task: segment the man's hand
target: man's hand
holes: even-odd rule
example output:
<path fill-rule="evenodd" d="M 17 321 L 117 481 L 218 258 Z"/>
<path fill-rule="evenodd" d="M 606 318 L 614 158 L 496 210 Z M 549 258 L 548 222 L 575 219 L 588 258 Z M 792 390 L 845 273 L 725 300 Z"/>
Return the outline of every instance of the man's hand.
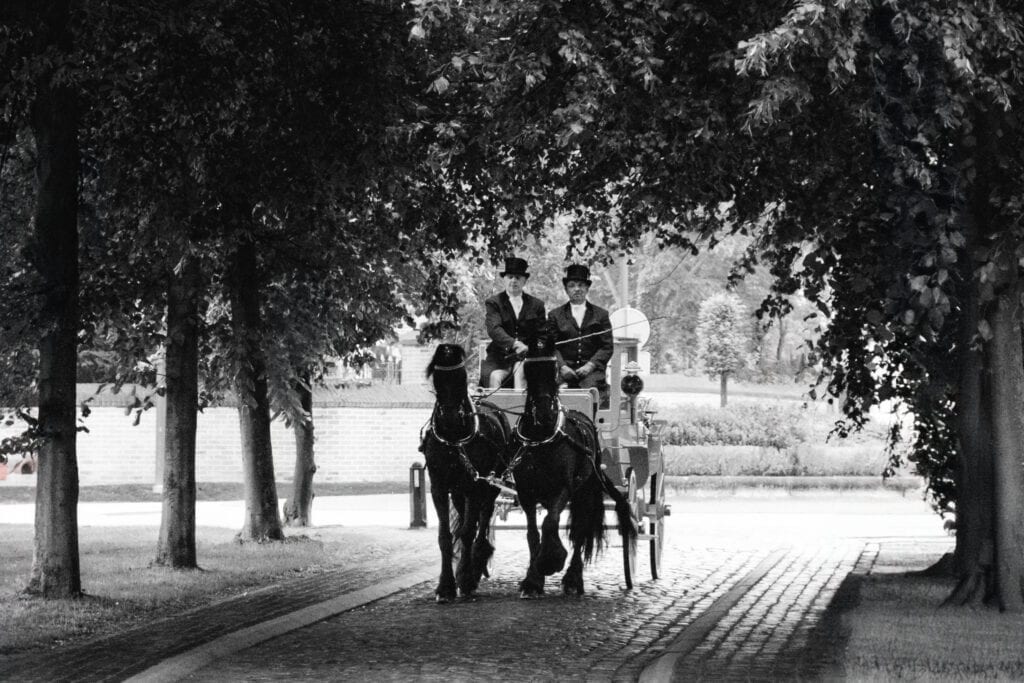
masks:
<path fill-rule="evenodd" d="M 587 362 L 582 366 L 575 371 L 575 375 L 580 378 L 582 378 L 591 373 L 596 368 L 591 362 Z"/>
<path fill-rule="evenodd" d="M 513 344 L 513 352 L 518 356 L 525 355 L 528 350 L 528 346 L 523 342 L 519 340 L 515 340 Z"/>
<path fill-rule="evenodd" d="M 563 365 L 560 369 L 560 374 L 562 380 L 567 382 L 576 379 L 576 374 L 568 365 Z"/>

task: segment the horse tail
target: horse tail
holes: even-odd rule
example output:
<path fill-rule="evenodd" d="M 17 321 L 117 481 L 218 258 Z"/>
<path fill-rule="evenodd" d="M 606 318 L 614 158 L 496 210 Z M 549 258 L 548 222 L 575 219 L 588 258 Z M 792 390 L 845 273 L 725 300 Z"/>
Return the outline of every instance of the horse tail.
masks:
<path fill-rule="evenodd" d="M 584 562 L 589 563 L 596 551 L 598 552 L 604 547 L 606 534 L 604 501 L 601 483 L 597 477 L 590 476 L 572 493 L 569 509 L 569 538 L 573 545 L 581 548 Z"/>
<path fill-rule="evenodd" d="M 623 493 L 617 488 L 604 471 L 599 469 L 600 476 L 603 487 L 613 501 L 617 520 L 617 526 L 619 534 L 624 538 L 629 539 L 635 538 L 637 534 L 637 529 L 631 513 L 629 501 Z"/>
<path fill-rule="evenodd" d="M 584 561 L 589 562 L 595 553 L 603 549 L 606 539 L 605 510 L 600 464 L 599 436 L 596 427 L 590 419 L 575 411 L 569 411 L 569 424 L 575 426 L 579 436 L 589 453 L 584 456 L 592 461 L 583 465 L 587 469 L 593 468 L 593 476 L 587 476 L 577 489 L 573 491 L 570 507 L 569 532 L 571 542 L 581 547 Z"/>

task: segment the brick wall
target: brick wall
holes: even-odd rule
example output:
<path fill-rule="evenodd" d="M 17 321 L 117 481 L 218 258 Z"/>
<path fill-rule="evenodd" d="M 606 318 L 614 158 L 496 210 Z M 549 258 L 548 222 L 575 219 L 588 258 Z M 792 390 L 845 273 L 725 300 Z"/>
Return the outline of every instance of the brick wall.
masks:
<path fill-rule="evenodd" d="M 407 481 L 410 464 L 423 459 L 418 449 L 421 428 L 429 418 L 432 402 L 424 387 L 419 386 L 361 390 L 344 396 L 328 395 L 321 397 L 314 409 L 315 457 L 318 468 L 316 482 Z M 109 399 L 92 403 L 91 414 L 81 422 L 90 431 L 78 433 L 78 458 L 81 484 L 155 483 L 157 426 L 156 410 L 145 411 L 138 426 L 132 426 L 133 416 L 125 415 L 124 400 Z M 242 476 L 238 412 L 233 406 L 207 408 L 198 415 L 196 473 L 198 482 L 241 482 Z M 293 480 L 295 450 L 293 432 L 279 419 L 271 424 L 276 479 L 283 482 Z M 21 425 L 7 426 L 0 423 L 0 439 L 20 433 Z"/>

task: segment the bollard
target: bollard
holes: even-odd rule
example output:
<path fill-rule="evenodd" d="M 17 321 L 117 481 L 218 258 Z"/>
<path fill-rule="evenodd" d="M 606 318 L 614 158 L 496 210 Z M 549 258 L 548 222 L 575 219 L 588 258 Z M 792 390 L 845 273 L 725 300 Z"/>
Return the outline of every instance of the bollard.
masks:
<path fill-rule="evenodd" d="M 409 490 L 410 492 L 410 507 L 411 517 L 410 528 L 425 528 L 427 525 L 426 516 L 425 469 L 424 465 L 418 462 L 414 462 L 410 468 Z"/>

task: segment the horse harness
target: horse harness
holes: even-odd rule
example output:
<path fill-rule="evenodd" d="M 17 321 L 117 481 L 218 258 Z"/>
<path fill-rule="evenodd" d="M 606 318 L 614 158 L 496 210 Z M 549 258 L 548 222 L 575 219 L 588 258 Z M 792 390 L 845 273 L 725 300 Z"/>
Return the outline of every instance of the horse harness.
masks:
<path fill-rule="evenodd" d="M 469 400 L 470 408 L 470 413 L 472 417 L 472 428 L 466 437 L 456 440 L 448 440 L 441 435 L 435 424 L 435 420 L 437 413 L 437 408 L 432 412 L 428 428 L 421 441 L 430 436 L 443 445 L 453 449 L 458 453 L 461 463 L 473 481 L 483 479 L 467 455 L 466 448 L 477 436 L 488 442 L 494 449 L 500 460 L 505 460 L 500 455 L 503 449 L 488 436 L 481 431 L 481 418 L 476 401 Z M 465 360 L 456 365 L 450 366 L 435 366 L 434 371 L 452 371 L 464 368 Z"/>
<path fill-rule="evenodd" d="M 515 429 L 515 437 L 521 443 L 515 455 L 506 465 L 500 477 L 492 473 L 485 477 L 480 475 L 466 453 L 466 447 L 479 436 L 487 441 L 500 455 L 502 448 L 480 430 L 480 416 L 476 401 L 470 400 L 473 427 L 467 436 L 457 440 L 448 440 L 440 435 L 435 425 L 436 409 L 432 412 L 428 428 L 423 438 L 430 436 L 443 445 L 453 449 L 458 453 L 461 462 L 472 481 L 483 480 L 492 486 L 512 495 L 516 494 L 515 488 L 510 488 L 510 475 L 531 449 L 559 442 L 564 440 L 575 450 L 586 457 L 600 477 L 596 462 L 592 457 L 593 451 L 564 431 L 567 418 L 582 432 L 587 427 L 570 414 L 556 397 L 558 416 L 555 428 L 550 436 L 539 440 L 529 439 L 522 434 L 518 422 Z M 453 371 L 465 367 L 465 360 L 456 365 L 450 366 L 435 366 L 434 371 Z M 524 361 L 539 360 L 549 360 L 537 358 Z"/>
<path fill-rule="evenodd" d="M 579 453 L 583 455 L 599 475 L 596 462 L 593 456 L 594 451 L 582 444 L 565 430 L 565 424 L 567 419 L 581 431 L 585 431 L 588 427 L 568 412 L 556 398 L 558 417 L 555 428 L 551 435 L 543 439 L 533 440 L 526 438 L 519 429 L 519 425 L 516 426 L 515 435 L 520 444 L 515 454 L 501 475 L 497 477 L 493 476 L 487 479 L 490 484 L 508 493 L 515 493 L 514 488 L 509 489 L 510 475 L 523 459 L 531 450 L 542 446 L 558 444 L 564 441 Z"/>

